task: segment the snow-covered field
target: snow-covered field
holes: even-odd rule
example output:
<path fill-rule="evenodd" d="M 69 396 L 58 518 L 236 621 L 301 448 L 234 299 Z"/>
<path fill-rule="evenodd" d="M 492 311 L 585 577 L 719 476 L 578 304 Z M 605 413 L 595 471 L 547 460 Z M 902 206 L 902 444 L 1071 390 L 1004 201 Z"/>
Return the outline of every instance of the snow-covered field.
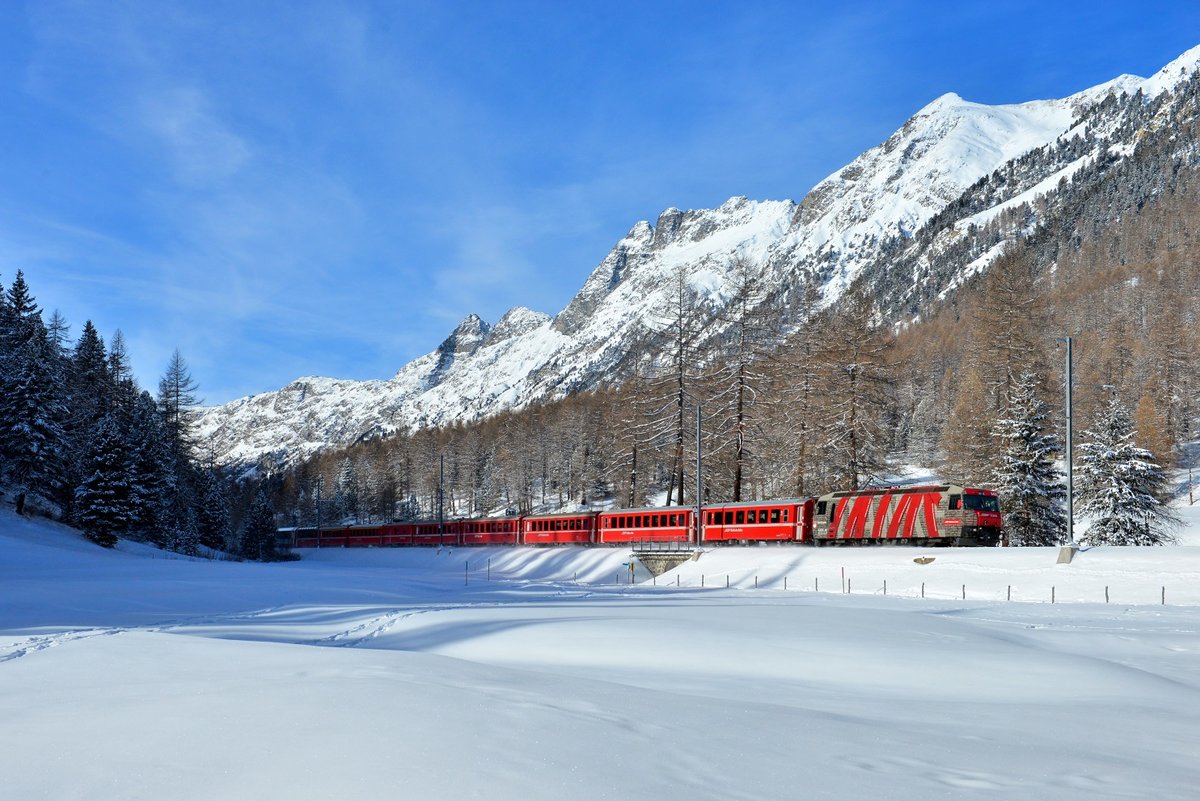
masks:
<path fill-rule="evenodd" d="M 94 548 L 66 529 L 0 514 L 0 799 L 556 799 L 1063 799 L 1126 798 L 1195 799 L 1200 779 L 1200 545 L 1145 549 L 1092 549 L 1059 566 L 1053 549 L 719 549 L 653 581 L 639 569 L 629 585 L 628 551 L 589 549 L 332 550 L 278 565 L 192 561 L 124 542 L 116 553 Z M 1188 509 L 1187 542 L 1200 530 L 1200 518 Z"/>

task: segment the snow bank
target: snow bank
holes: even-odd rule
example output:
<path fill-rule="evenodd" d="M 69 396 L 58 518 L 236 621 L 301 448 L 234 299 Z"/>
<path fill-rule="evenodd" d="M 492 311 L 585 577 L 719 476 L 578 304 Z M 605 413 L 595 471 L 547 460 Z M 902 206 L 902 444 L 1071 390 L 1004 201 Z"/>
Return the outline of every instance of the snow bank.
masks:
<path fill-rule="evenodd" d="M 929 565 L 914 564 L 915 549 L 714 549 L 653 584 L 640 570 L 627 585 L 628 551 L 589 549 L 328 550 L 297 563 L 255 565 L 166 558 L 141 546 L 103 552 L 63 528 L 0 514 L 0 775 L 5 797 L 31 799 L 489 798 L 502 800 L 876 798 L 1192 799 L 1200 777 L 1195 758 L 1200 719 L 1200 606 L 1184 605 L 1195 548 L 1097 549 L 1055 566 L 1050 551 L 939 550 Z M 1047 577 L 1085 601 L 1096 580 L 1181 581 L 1167 603 L 1014 603 L 982 599 L 985 589 Z M 836 582 L 844 563 L 853 594 L 804 590 L 809 575 Z M 923 579 L 940 597 L 892 597 Z M 974 581 L 966 603 L 942 586 Z M 732 589 L 710 588 L 728 575 Z"/>

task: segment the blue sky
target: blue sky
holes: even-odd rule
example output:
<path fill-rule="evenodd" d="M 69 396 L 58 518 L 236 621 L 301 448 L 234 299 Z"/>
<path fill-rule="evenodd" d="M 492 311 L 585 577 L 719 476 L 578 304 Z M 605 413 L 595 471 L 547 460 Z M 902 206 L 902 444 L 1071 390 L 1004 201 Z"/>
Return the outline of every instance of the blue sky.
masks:
<path fill-rule="evenodd" d="M 175 346 L 180 348 L 209 403 L 282 386 L 302 374 L 381 379 L 432 348 L 469 312 L 493 321 L 515 304 L 557 313 L 631 224 L 669 207 L 712 208 L 731 196 L 799 200 L 815 183 L 887 136 L 930 100 L 947 91 L 987 104 L 1063 96 L 1125 73 L 1148 75 L 1200 41 L 1200 3 L 1071 3 L 685 3 L 223 2 L 8 2 L 0 7 L 0 283 L 22 269 L 42 306 L 63 311 L 76 335 L 90 318 L 106 338 L 122 328 L 140 381 L 153 389 Z"/>

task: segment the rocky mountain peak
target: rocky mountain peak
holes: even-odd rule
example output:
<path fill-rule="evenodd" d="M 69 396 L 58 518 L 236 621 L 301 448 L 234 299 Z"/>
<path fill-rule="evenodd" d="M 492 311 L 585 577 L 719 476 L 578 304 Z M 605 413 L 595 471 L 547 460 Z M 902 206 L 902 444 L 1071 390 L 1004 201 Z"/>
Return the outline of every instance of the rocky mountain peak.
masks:
<path fill-rule="evenodd" d="M 477 315 L 473 313 L 468 315 L 436 349 L 439 357 L 436 372 L 444 372 L 453 361 L 473 354 L 484 342 L 491 327 Z"/>
<path fill-rule="evenodd" d="M 525 307 L 517 306 L 505 313 L 487 335 L 487 344 L 492 344 L 525 334 L 543 325 L 552 319 L 549 315 L 531 310 Z"/>

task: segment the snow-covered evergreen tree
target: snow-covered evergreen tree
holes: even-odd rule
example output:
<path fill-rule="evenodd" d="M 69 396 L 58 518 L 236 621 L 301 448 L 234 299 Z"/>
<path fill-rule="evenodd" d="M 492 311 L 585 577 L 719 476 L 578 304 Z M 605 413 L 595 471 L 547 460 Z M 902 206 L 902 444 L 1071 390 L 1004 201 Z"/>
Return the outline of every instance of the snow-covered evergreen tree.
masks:
<path fill-rule="evenodd" d="M 227 549 L 231 537 L 230 512 L 227 498 L 224 489 L 222 477 L 214 467 L 199 472 L 199 503 L 197 514 L 200 542 L 204 546 L 216 550 Z"/>
<path fill-rule="evenodd" d="M 110 413 L 112 404 L 112 387 L 107 368 L 105 347 L 92 322 L 88 319 L 69 359 L 66 376 L 67 403 L 70 410 L 65 425 L 67 455 L 64 476 L 66 485 L 62 504 L 64 516 L 67 520 L 75 521 L 74 494 L 85 478 L 87 459 L 92 449 L 92 440 L 99 421 Z"/>
<path fill-rule="evenodd" d="M 353 461 L 347 454 L 342 460 L 339 466 L 333 503 L 336 519 L 354 518 L 354 522 L 358 523 L 358 512 L 360 497 L 360 487 Z"/>
<path fill-rule="evenodd" d="M 27 496 L 32 495 L 47 498 L 60 483 L 64 442 L 63 422 L 66 415 L 64 374 L 59 347 L 52 341 L 22 275 L 19 271 L 7 293 L 0 327 L 0 465 L 5 477 L 15 486 L 17 511 L 22 514 Z"/>
<path fill-rule="evenodd" d="M 1000 445 L 999 463 L 994 475 L 1004 517 L 1004 526 L 1009 545 L 1053 545 L 1062 542 L 1067 521 L 1060 505 L 1066 496 L 1060 473 L 1052 462 L 1059 449 L 1056 435 L 1045 432 L 1046 406 L 1036 395 L 1036 375 L 1027 371 L 1013 382 L 1007 396 L 1005 407 L 991 434 Z"/>
<path fill-rule="evenodd" d="M 186 498 L 175 494 L 170 497 L 165 518 L 166 547 L 170 550 L 192 556 L 199 554 L 200 534 L 198 516 L 194 505 Z"/>
<path fill-rule="evenodd" d="M 1076 492 L 1080 514 L 1093 516 L 1093 521 L 1084 540 L 1091 545 L 1156 545 L 1173 540 L 1167 529 L 1177 521 L 1164 502 L 1167 494 L 1167 479 L 1151 452 L 1134 444 L 1135 432 L 1129 410 L 1114 396 L 1100 414 L 1094 430 L 1084 432 L 1090 440 L 1080 445 L 1080 470 Z"/>
<path fill-rule="evenodd" d="M 278 558 L 276 539 L 277 534 L 273 509 L 266 488 L 259 489 L 244 522 L 241 540 L 241 555 L 248 560 L 272 561 Z"/>
<path fill-rule="evenodd" d="M 148 392 L 143 391 L 135 399 L 129 414 L 128 446 L 130 454 L 133 495 L 136 509 L 136 528 L 142 536 L 159 545 L 166 545 L 163 523 L 169 490 L 175 486 L 174 462 L 168 449 L 167 437 L 155 400 Z"/>
<path fill-rule="evenodd" d="M 102 546 L 113 547 L 118 535 L 129 530 L 136 518 L 135 492 L 131 484 L 131 468 L 124 435 L 114 417 L 106 416 L 98 424 L 90 441 L 90 447 L 84 463 L 84 480 L 75 492 L 75 520 L 89 538 Z"/>

